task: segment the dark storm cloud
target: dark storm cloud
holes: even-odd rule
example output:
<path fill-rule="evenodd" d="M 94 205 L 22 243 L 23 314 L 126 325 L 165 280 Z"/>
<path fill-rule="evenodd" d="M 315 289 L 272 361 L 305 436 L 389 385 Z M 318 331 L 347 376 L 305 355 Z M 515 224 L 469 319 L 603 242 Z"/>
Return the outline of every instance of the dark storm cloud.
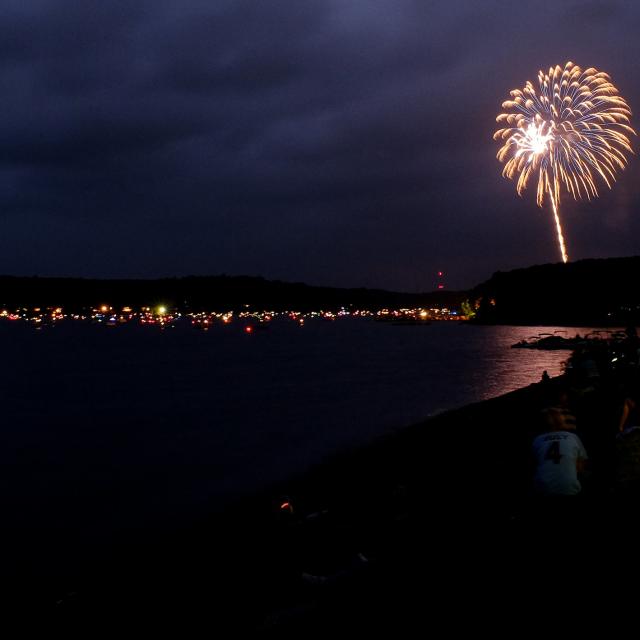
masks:
<path fill-rule="evenodd" d="M 573 24 L 589 24 L 599 26 L 615 19 L 620 16 L 623 11 L 617 2 L 612 1 L 599 1 L 576 3 L 564 14 L 564 18 L 573 22 Z"/>
<path fill-rule="evenodd" d="M 0 23 L 0 201 L 2 220 L 0 271 L 14 273 L 138 276 L 195 273 L 249 273 L 321 283 L 429 290 L 435 269 L 445 268 L 455 288 L 473 284 L 496 270 L 556 259 L 549 219 L 535 207 L 533 193 L 517 199 L 513 184 L 502 180 L 491 137 L 498 106 L 512 88 L 534 78 L 539 68 L 573 59 L 579 64 L 607 69 L 633 105 L 639 103 L 636 37 L 640 11 L 632 3 L 566 2 L 428 2 L 413 0 L 149 1 L 128 2 L 10 0 L 4 3 Z M 598 214 L 567 210 L 582 256 L 638 252 L 629 239 L 638 228 L 632 214 L 639 197 L 627 174 L 616 187 L 617 198 L 602 199 Z"/>

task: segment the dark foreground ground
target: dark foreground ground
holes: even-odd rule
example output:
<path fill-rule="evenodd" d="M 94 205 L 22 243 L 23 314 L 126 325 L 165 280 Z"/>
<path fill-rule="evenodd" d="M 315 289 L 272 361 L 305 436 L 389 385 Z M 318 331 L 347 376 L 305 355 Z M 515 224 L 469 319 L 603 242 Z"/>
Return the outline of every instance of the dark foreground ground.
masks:
<path fill-rule="evenodd" d="M 640 566 L 637 554 L 639 498 L 612 494 L 609 483 L 610 455 L 619 409 L 619 391 L 611 384 L 575 397 L 579 426 L 594 466 L 582 500 L 566 505 L 539 508 L 527 498 L 530 475 L 528 456 L 539 413 L 557 379 L 435 417 L 366 448 L 335 459 L 288 484 L 244 501 L 190 530 L 142 542 L 130 541 L 98 558 L 88 558 L 85 570 L 66 576 L 44 578 L 33 572 L 4 579 L 4 616 L 21 619 L 22 628 L 51 621 L 91 638 L 106 631 L 170 632 L 178 637 L 256 635 L 316 636 L 339 631 L 357 634 L 384 632 L 403 637 L 416 629 L 445 629 L 444 636 L 457 636 L 459 631 L 506 631 L 511 620 L 544 626 L 546 611 L 580 612 L 579 619 L 587 622 L 614 601 L 619 608 L 631 592 L 621 586 L 630 577 L 637 582 Z"/>

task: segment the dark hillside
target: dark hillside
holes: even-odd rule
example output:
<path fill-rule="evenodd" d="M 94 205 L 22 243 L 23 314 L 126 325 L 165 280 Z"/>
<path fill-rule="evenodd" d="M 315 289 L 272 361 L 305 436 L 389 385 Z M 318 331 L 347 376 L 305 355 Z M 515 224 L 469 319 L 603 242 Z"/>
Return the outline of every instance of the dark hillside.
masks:
<path fill-rule="evenodd" d="M 404 293 L 362 288 L 349 289 L 311 286 L 306 284 L 271 281 L 258 277 L 218 275 L 148 280 L 123 279 L 119 280 L 102 280 L 78 278 L 51 278 L 0 276 L 0 304 L 6 308 L 21 306 L 61 306 L 71 309 L 108 304 L 115 307 L 127 305 L 135 306 L 163 304 L 185 311 L 193 310 L 232 309 L 310 310 L 323 308 L 328 309 L 352 306 L 356 308 L 411 307 L 436 305 L 457 307 L 466 294 L 457 292 Z"/>
<path fill-rule="evenodd" d="M 470 294 L 470 305 L 476 309 L 476 321 L 483 323 L 510 324 L 554 324 L 579 326 L 600 325 L 619 325 L 637 321 L 640 307 L 640 257 L 635 257 L 585 260 L 564 264 L 560 263 L 535 266 L 506 272 L 497 272 L 487 281 L 474 288 Z"/>

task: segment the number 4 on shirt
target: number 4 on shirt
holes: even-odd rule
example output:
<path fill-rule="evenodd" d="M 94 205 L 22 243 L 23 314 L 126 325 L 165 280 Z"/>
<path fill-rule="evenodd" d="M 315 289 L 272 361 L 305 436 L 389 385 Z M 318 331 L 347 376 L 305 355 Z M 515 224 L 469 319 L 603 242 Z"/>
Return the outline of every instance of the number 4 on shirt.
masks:
<path fill-rule="evenodd" d="M 546 452 L 545 457 L 546 460 L 552 460 L 555 464 L 559 464 L 563 454 L 560 453 L 560 444 L 558 440 L 551 442 Z"/>

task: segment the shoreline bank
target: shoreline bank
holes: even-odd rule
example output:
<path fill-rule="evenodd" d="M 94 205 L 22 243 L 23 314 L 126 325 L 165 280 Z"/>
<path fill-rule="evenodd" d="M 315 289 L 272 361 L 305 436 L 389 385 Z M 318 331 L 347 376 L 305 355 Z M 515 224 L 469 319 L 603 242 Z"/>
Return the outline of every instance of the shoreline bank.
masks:
<path fill-rule="evenodd" d="M 500 576 L 499 597 L 510 599 L 509 583 L 526 590 L 544 554 L 555 552 L 548 544 L 565 539 L 585 550 L 593 560 L 596 528 L 586 527 L 586 535 L 575 543 L 575 523 L 564 522 L 559 529 L 545 530 L 525 514 L 531 474 L 528 459 L 541 410 L 549 400 L 548 392 L 568 379 L 561 375 L 546 382 L 538 382 L 497 397 L 453 409 L 384 436 L 365 446 L 332 456 L 306 472 L 244 498 L 192 526 L 176 532 L 159 532 L 151 538 L 132 535 L 99 558 L 89 557 L 84 569 L 9 593 L 4 599 L 30 611 L 50 611 L 70 623 L 91 625 L 107 620 L 109 625 L 133 619 L 157 629 L 171 623 L 250 632 L 296 628 L 309 623 L 328 630 L 340 618 L 373 629 L 400 616 L 408 620 L 420 617 L 420 604 L 412 602 L 412 584 L 426 575 L 440 588 L 436 603 L 459 597 L 483 599 L 481 578 L 494 572 Z M 575 388 L 579 429 L 597 470 L 605 467 L 620 384 L 629 374 L 615 375 L 593 390 Z M 610 508 L 603 510 L 604 496 L 590 522 L 618 523 Z"/>
<path fill-rule="evenodd" d="M 193 621 L 214 617 L 223 628 L 230 624 L 250 630 L 283 623 L 301 602 L 317 602 L 316 585 L 301 582 L 301 575 L 322 576 L 339 574 L 359 557 L 367 558 L 362 568 L 380 575 L 404 565 L 402 548 L 449 547 L 448 537 L 463 521 L 480 523 L 482 527 L 509 520 L 528 482 L 527 468 L 520 463 L 526 458 L 534 427 L 534 418 L 543 399 L 544 388 L 539 382 L 501 396 L 448 411 L 374 441 L 368 446 L 333 456 L 309 471 L 238 502 L 187 530 L 122 544 L 97 561 L 91 558 L 81 575 L 69 576 L 65 585 L 53 584 L 40 590 L 37 603 L 74 621 L 103 619 L 108 612 L 110 620 L 130 618 L 153 620 L 187 618 Z M 485 455 L 489 444 L 495 465 L 488 465 Z"/>

